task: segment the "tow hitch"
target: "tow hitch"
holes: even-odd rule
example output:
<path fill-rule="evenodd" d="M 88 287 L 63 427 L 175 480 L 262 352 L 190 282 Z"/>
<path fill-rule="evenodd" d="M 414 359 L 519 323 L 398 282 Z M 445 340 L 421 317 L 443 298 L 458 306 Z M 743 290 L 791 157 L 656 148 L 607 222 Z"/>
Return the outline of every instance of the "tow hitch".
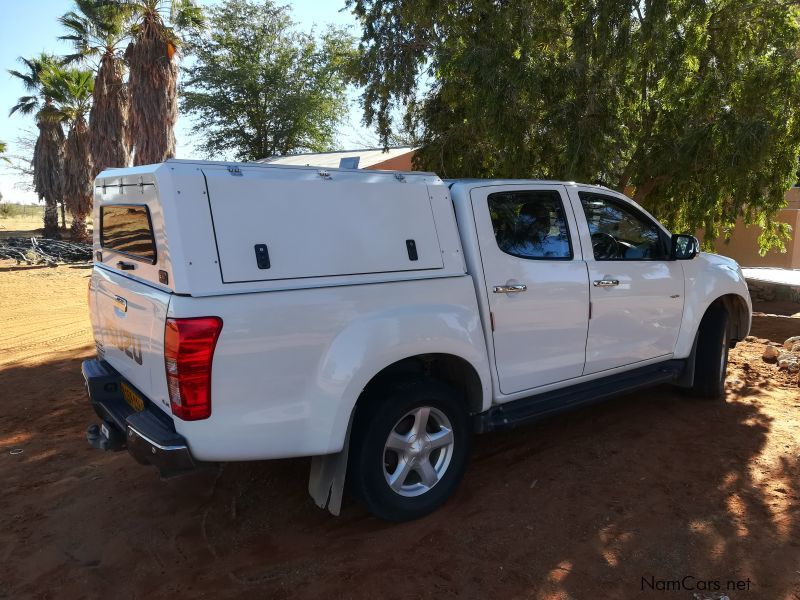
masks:
<path fill-rule="evenodd" d="M 88 427 L 86 433 L 86 437 L 89 444 L 92 448 L 107 451 L 117 451 L 124 450 L 126 446 L 125 436 L 115 427 L 104 422 L 101 424 L 93 424 Z"/>

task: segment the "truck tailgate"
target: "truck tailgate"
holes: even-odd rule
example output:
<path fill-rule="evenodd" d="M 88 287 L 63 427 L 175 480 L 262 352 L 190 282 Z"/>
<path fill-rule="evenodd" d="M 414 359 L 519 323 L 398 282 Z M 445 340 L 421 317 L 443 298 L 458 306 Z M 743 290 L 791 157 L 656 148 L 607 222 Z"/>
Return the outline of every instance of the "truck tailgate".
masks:
<path fill-rule="evenodd" d="M 164 335 L 167 312 L 172 294 L 132 279 L 109 269 L 96 266 L 93 271 L 90 287 L 91 317 L 99 357 L 107 362 L 115 369 L 140 393 L 165 412 L 170 414 L 168 393 L 164 361 Z"/>

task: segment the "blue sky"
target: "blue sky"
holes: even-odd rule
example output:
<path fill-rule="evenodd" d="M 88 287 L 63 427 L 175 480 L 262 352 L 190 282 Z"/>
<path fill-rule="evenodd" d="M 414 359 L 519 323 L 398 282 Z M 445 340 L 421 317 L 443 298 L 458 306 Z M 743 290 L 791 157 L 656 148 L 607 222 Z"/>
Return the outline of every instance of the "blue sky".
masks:
<path fill-rule="evenodd" d="M 34 135 L 36 130 L 33 118 L 18 115 L 8 116 L 8 112 L 19 96 L 24 94 L 23 88 L 6 70 L 20 67 L 16 57 L 23 56 L 30 57 L 44 51 L 56 54 L 66 54 L 70 48 L 66 43 L 57 41 L 58 36 L 63 34 L 56 18 L 72 8 L 72 0 L 29 0 L 25 2 L 3 2 L 3 15 L 0 19 L 0 139 L 9 145 L 10 154 L 16 154 L 19 150 L 15 141 L 27 129 Z M 355 20 L 349 12 L 340 10 L 344 7 L 344 0 L 294 0 L 287 2 L 299 29 L 307 31 L 314 27 L 321 28 L 331 24 L 343 27 L 349 27 L 354 35 L 358 33 Z M 353 91 L 349 94 L 350 108 L 340 129 L 337 142 L 341 148 L 352 148 L 376 144 L 376 136 L 361 125 L 361 112 L 356 103 L 357 93 Z M 36 200 L 36 194 L 19 189 L 20 179 L 4 167 L 0 167 L 0 188 L 4 201 L 32 202 Z M 191 120 L 181 117 L 176 128 L 176 135 L 178 140 L 177 157 L 182 158 L 201 157 L 194 147 L 191 135 Z M 201 5 L 210 5 L 214 0 L 198 0 Z"/>

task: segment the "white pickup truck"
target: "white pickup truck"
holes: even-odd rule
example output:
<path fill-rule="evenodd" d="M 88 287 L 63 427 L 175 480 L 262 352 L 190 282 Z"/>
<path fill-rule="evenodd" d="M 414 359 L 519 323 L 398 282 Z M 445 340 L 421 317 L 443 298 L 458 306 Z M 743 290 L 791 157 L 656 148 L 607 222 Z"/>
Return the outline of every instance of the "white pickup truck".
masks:
<path fill-rule="evenodd" d="M 671 234 L 628 197 L 603 187 L 565 182 L 517 180 L 442 180 L 434 174 L 342 170 L 171 160 L 159 165 L 104 171 L 95 182 L 94 266 L 88 296 L 98 357 L 82 364 L 90 400 L 101 422 L 88 428 L 87 437 L 92 446 L 112 451 L 125 448 L 139 461 L 169 476 L 216 462 L 312 456 L 309 489 L 317 504 L 338 514 L 345 482 L 373 514 L 390 521 L 416 518 L 433 510 L 452 494 L 466 469 L 472 434 L 510 427 L 613 395 L 660 383 L 674 383 L 707 398 L 723 398 L 728 349 L 749 333 L 752 306 L 742 273 L 734 260 L 699 252 L 695 237 Z"/>

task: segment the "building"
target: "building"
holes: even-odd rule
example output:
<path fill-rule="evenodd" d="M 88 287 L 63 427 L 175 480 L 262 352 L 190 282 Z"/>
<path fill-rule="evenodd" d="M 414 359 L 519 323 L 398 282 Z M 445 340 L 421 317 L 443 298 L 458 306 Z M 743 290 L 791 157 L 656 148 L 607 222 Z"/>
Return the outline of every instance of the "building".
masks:
<path fill-rule="evenodd" d="M 265 158 L 257 162 L 282 165 L 311 166 L 327 169 L 334 168 L 353 168 L 373 170 L 388 170 L 409 171 L 413 170 L 412 166 L 413 148 L 408 146 L 383 149 L 377 148 L 302 154 Z"/>
<path fill-rule="evenodd" d="M 721 239 L 715 241 L 715 249 L 717 253 L 733 258 L 744 267 L 774 267 L 788 269 L 800 269 L 800 187 L 794 187 L 786 192 L 787 206 L 776 215 L 776 220 L 787 223 L 792 227 L 792 237 L 785 244 L 786 252 L 782 253 L 772 250 L 762 257 L 758 254 L 758 238 L 761 232 L 761 228 L 757 226 L 745 226 L 741 221 L 737 222 L 736 226 L 728 243 Z"/>

